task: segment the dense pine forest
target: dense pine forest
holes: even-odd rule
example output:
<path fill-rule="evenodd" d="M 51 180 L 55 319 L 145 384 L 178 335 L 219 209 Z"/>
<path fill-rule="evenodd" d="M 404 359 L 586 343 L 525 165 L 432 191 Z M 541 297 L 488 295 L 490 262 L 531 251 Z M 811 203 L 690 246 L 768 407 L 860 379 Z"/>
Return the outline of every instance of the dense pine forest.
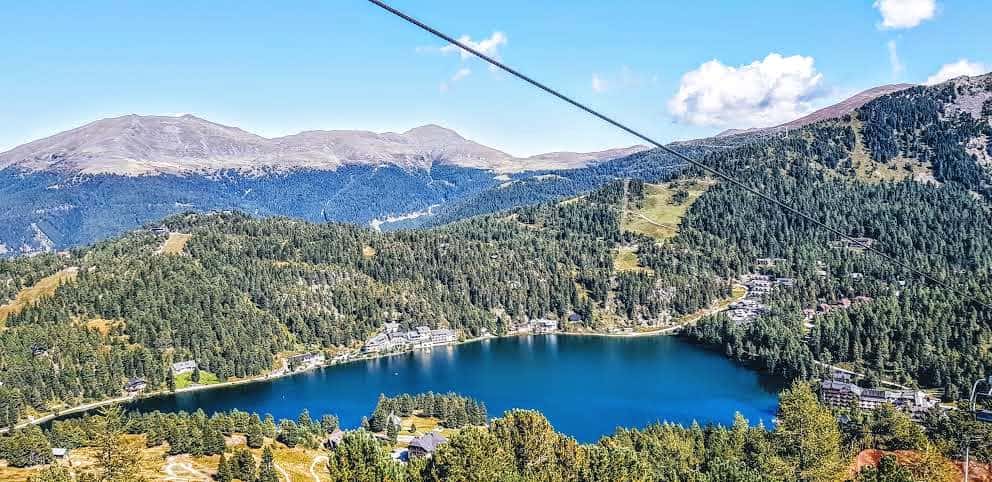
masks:
<path fill-rule="evenodd" d="M 819 403 L 811 386 L 800 382 L 782 392 L 775 426 L 752 425 L 738 414 L 731 426 L 655 424 L 639 429 L 620 428 L 592 444 L 582 444 L 557 431 L 540 412 L 513 409 L 492 420 L 470 416 L 445 432 L 447 437 L 429 455 L 397 460 L 391 455 L 397 446 L 398 427 L 387 420 L 395 414 L 451 415 L 481 407 L 480 402 L 452 394 L 403 395 L 381 399 L 365 427 L 342 433 L 333 414 L 315 418 L 305 411 L 295 420 L 283 420 L 237 411 L 208 415 L 202 412 L 126 414 L 116 407 L 81 418 L 55 422 L 46 432 L 34 425 L 0 438 L 0 455 L 14 467 L 30 467 L 30 481 L 136 481 L 153 479 L 170 467 L 186 467 L 214 480 L 264 482 L 285 481 L 286 467 L 308 467 L 308 476 L 344 482 L 421 481 L 767 481 L 948 482 L 961 479 L 960 470 L 952 460 L 960 456 L 960 433 L 971 432 L 976 439 L 972 460 L 990 462 L 992 431 L 961 414 L 934 416 L 918 426 L 904 413 L 889 406 L 873 412 L 843 409 L 830 410 Z M 52 460 L 52 446 L 92 455 L 94 461 L 74 466 Z M 379 418 L 390 427 L 372 426 Z"/>
<path fill-rule="evenodd" d="M 238 213 L 182 214 L 163 221 L 170 231 L 190 236 L 177 252 L 161 252 L 166 239 L 146 229 L 64 254 L 0 261 L 0 300 L 8 301 L 25 288 L 67 267 L 76 273 L 50 296 L 5 314 L 0 339 L 0 425 L 63 406 L 121 395 L 124 380 L 141 376 L 153 388 L 169 387 L 171 362 L 191 359 L 221 380 L 253 376 L 277 368 L 281 353 L 354 348 L 388 322 L 459 329 L 464 337 L 506 333 L 517 323 L 541 317 L 581 320 L 569 329 L 588 331 L 665 324 L 729 298 L 740 275 L 757 272 L 796 279 L 796 286 L 776 288 L 769 296 L 770 312 L 751 323 L 735 323 L 723 315 L 708 316 L 686 332 L 687 337 L 789 379 L 817 377 L 821 361 L 868 372 L 869 377 L 940 390 L 947 400 L 959 399 L 972 380 L 992 372 L 992 291 L 992 218 L 988 209 L 992 82 L 988 76 L 930 87 L 916 87 L 875 100 L 849 115 L 780 134 L 750 137 L 706 153 L 702 161 L 853 236 L 872 238 L 875 249 L 938 278 L 926 280 L 869 252 L 836 245 L 839 238 L 729 183 L 708 180 L 700 169 L 688 168 L 677 181 L 664 183 L 666 209 L 682 212 L 675 228 L 663 233 L 630 227 L 657 199 L 658 186 L 640 178 L 616 179 L 585 194 L 460 221 L 431 229 L 382 233 L 341 223 L 320 225 L 280 218 L 257 219 Z M 804 311 L 858 297 L 871 301 L 805 318 Z M 673 175 L 668 162 L 644 171 L 651 182 L 666 181 Z M 773 267 L 755 267 L 756 258 L 781 258 Z M 655 152 L 637 155 L 639 165 L 648 166 Z M 687 193 L 706 181 L 698 198 Z"/>

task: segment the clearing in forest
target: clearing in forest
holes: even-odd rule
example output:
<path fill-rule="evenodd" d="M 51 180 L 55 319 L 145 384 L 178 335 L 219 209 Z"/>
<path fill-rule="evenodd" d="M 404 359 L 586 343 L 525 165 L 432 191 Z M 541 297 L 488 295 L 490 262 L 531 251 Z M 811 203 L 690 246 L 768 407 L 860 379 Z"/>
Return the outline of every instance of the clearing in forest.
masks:
<path fill-rule="evenodd" d="M 10 316 L 18 313 L 38 300 L 44 297 L 53 295 L 56 289 L 62 284 L 74 280 L 78 272 L 78 267 L 69 267 L 49 276 L 43 278 L 32 286 L 19 291 L 13 300 L 6 304 L 0 306 L 0 327 L 2 327 L 4 321 Z"/>
<path fill-rule="evenodd" d="M 620 272 L 644 272 L 649 273 L 654 272 L 649 268 L 641 266 L 634 247 L 620 246 L 617 251 L 614 257 L 614 270 Z"/>
<path fill-rule="evenodd" d="M 692 204 L 710 187 L 716 183 L 710 179 L 698 179 L 677 181 L 661 184 L 644 184 L 645 195 L 639 206 L 631 204 L 627 206 L 627 212 L 624 217 L 623 230 L 643 234 L 658 239 L 670 239 L 677 234 L 679 224 Z"/>
<path fill-rule="evenodd" d="M 170 233 L 168 238 L 158 251 L 158 254 L 167 254 L 171 255 L 180 254 L 192 236 L 191 234 L 179 233 Z"/>

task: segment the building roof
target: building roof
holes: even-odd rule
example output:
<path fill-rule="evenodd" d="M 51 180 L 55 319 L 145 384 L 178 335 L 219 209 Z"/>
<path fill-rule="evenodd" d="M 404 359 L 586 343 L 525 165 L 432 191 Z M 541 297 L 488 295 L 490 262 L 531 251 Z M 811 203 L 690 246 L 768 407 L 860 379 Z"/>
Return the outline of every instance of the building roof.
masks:
<path fill-rule="evenodd" d="M 416 448 L 424 451 L 430 453 L 434 452 L 439 446 L 448 440 L 437 432 L 431 432 L 422 436 L 414 438 L 409 444 L 409 448 Z"/>

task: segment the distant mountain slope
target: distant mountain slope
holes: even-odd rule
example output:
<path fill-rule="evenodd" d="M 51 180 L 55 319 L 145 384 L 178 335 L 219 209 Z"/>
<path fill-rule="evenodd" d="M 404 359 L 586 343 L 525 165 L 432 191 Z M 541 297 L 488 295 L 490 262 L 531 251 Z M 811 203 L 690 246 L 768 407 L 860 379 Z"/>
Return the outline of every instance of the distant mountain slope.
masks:
<path fill-rule="evenodd" d="M 913 87 L 913 84 L 894 84 L 876 87 L 863 91 L 840 102 L 823 108 L 805 116 L 777 126 L 769 127 L 756 127 L 740 129 L 729 129 L 714 136 L 719 138 L 744 134 L 752 134 L 773 133 L 801 127 L 820 121 L 842 117 L 858 109 L 867 103 L 879 97 Z"/>
<path fill-rule="evenodd" d="M 188 115 L 178 117 L 130 115 L 98 121 L 14 148 L 0 155 L 0 256 L 66 248 L 103 239 L 181 211 L 239 210 L 259 216 L 284 215 L 316 222 L 328 220 L 365 224 L 379 218 L 397 217 L 461 199 L 498 185 L 497 175 L 529 170 L 582 167 L 643 150 L 641 146 L 590 153 L 555 152 L 522 159 L 466 139 L 453 130 L 430 124 L 400 133 L 377 133 L 365 131 L 312 131 L 271 139 Z"/>
<path fill-rule="evenodd" d="M 523 170 L 578 167 L 645 149 L 639 146 L 593 153 L 550 153 L 527 158 L 519 158 L 464 138 L 454 131 L 435 125 L 426 125 L 400 133 L 337 130 L 333 131 L 308 131 L 279 138 L 267 139 L 235 127 L 225 126 L 190 115 L 177 117 L 129 115 L 101 120 L 17 147 L 0 155 L 0 168 L 11 167 L 29 171 L 50 170 L 66 173 L 136 175 L 207 173 L 226 170 L 254 171 L 304 169 L 333 170 L 350 165 L 392 165 L 407 169 L 426 169 L 438 164 L 513 172 Z"/>

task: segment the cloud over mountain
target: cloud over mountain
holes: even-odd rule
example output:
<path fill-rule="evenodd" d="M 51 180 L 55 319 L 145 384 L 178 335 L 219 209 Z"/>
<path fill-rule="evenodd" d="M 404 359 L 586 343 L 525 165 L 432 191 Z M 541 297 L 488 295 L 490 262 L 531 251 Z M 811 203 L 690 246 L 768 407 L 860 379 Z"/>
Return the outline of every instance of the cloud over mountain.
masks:
<path fill-rule="evenodd" d="M 819 93 L 823 75 L 816 70 L 813 57 L 797 55 L 785 57 L 777 53 L 771 53 L 763 59 L 737 67 L 725 65 L 718 60 L 712 60 L 683 75 L 678 93 L 668 102 L 668 109 L 678 121 L 698 125 L 718 126 L 725 125 L 776 125 L 806 114 L 812 110 L 811 102 Z"/>
<path fill-rule="evenodd" d="M 936 73 L 927 78 L 924 84 L 933 85 L 961 76 L 973 76 L 980 75 L 989 70 L 989 67 L 981 63 L 971 61 L 967 59 L 961 59 L 955 62 L 943 65 Z"/>

